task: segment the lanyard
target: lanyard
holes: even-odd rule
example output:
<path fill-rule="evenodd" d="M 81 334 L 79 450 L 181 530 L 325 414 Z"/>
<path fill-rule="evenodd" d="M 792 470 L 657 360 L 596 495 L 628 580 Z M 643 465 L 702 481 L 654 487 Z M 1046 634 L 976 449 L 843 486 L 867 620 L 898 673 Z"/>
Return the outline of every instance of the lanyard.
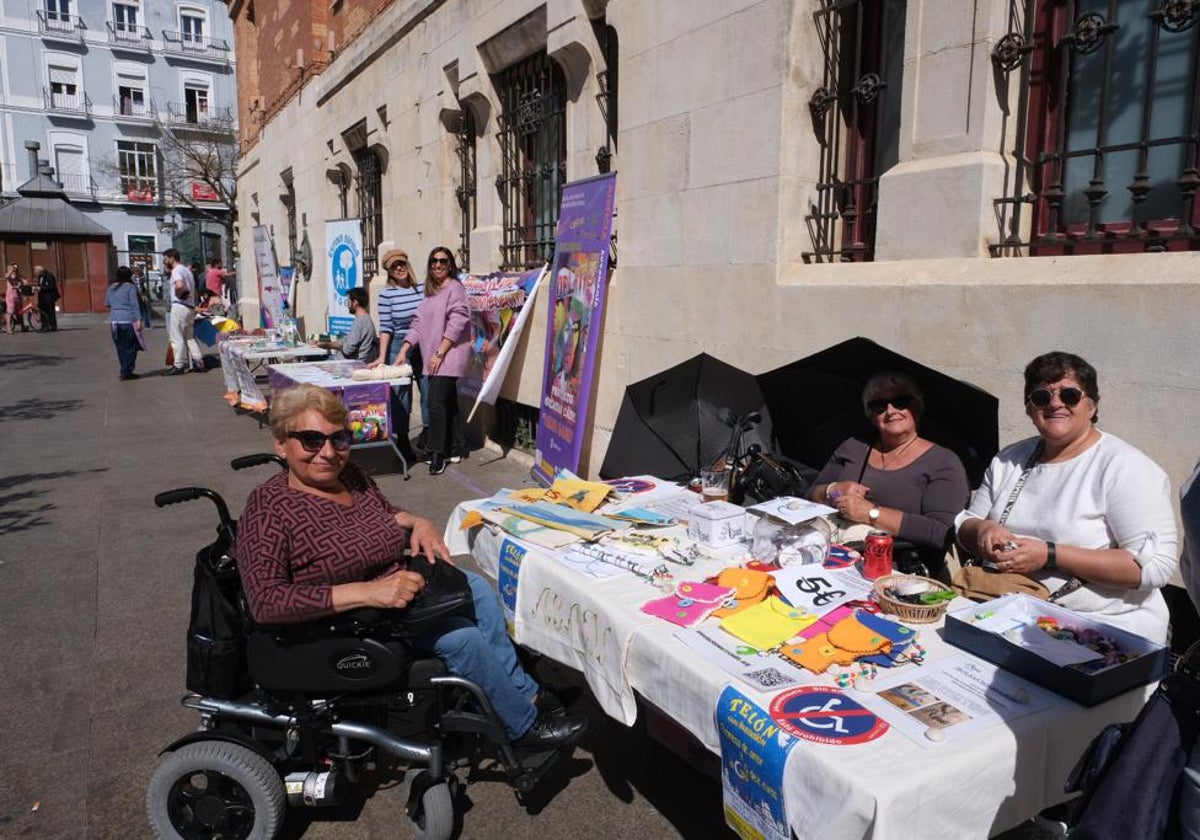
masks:
<path fill-rule="evenodd" d="M 1044 442 L 1039 440 L 1029 458 L 1028 458 L 998 521 L 1001 526 L 1005 524 L 1018 497 L 1034 467 L 1044 451 Z M 1082 581 L 1073 575 L 1065 583 L 1048 596 L 1048 601 L 1056 602 L 1061 598 L 1082 587 Z"/>

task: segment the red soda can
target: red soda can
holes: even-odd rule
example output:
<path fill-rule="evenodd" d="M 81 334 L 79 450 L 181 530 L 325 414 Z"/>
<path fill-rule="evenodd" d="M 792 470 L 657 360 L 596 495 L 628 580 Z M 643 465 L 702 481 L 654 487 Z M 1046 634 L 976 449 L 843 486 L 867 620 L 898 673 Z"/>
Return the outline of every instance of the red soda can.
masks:
<path fill-rule="evenodd" d="M 864 577 L 872 580 L 893 573 L 893 538 L 884 531 L 872 530 L 867 536 L 865 542 L 863 570 Z"/>

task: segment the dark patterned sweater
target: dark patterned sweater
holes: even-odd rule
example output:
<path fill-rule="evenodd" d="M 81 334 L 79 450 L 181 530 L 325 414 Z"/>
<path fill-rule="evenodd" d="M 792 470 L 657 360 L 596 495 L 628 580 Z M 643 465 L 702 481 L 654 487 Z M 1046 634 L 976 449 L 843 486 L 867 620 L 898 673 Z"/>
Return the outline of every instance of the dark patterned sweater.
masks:
<path fill-rule="evenodd" d="M 401 559 L 410 533 L 398 525 L 393 516 L 402 509 L 391 504 L 372 480 L 350 463 L 340 477 L 351 493 L 353 502 L 349 507 L 289 486 L 287 472 L 276 475 L 252 491 L 239 521 L 235 555 L 251 611 L 256 621 L 263 624 L 296 623 L 333 615 L 331 585 L 374 579 L 403 567 Z"/>

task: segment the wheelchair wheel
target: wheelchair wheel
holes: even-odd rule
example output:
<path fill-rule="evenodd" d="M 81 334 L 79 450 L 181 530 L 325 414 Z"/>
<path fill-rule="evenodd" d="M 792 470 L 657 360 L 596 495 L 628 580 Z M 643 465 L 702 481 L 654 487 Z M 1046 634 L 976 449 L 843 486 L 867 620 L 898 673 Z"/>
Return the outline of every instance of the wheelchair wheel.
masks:
<path fill-rule="evenodd" d="M 287 797 L 276 769 L 263 757 L 240 745 L 217 741 L 189 743 L 163 758 L 151 779 L 147 793 L 147 811 L 154 834 L 161 838 L 221 838 L 225 840 L 272 840 L 282 825 Z"/>
<path fill-rule="evenodd" d="M 454 822 L 453 798 L 449 781 L 428 787 L 423 793 L 415 813 L 410 816 L 418 840 L 448 840 L 453 834 Z M 414 780 L 425 770 L 409 769 L 405 775 L 405 789 L 409 790 Z"/>
<path fill-rule="evenodd" d="M 41 311 L 34 309 L 27 314 L 27 318 L 29 329 L 36 332 L 40 332 L 43 327 L 43 319 Z"/>

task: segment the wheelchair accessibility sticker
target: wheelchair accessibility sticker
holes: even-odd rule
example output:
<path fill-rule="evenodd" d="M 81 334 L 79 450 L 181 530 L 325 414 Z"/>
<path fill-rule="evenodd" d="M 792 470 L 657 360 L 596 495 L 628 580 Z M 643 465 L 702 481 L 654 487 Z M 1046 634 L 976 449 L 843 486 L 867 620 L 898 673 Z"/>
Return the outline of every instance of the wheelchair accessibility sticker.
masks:
<path fill-rule="evenodd" d="M 878 738 L 888 731 L 890 725 L 834 687 L 806 686 L 785 691 L 773 699 L 769 710 L 772 718 L 782 729 L 798 738 L 824 744 L 848 745 L 867 742 Z"/>

